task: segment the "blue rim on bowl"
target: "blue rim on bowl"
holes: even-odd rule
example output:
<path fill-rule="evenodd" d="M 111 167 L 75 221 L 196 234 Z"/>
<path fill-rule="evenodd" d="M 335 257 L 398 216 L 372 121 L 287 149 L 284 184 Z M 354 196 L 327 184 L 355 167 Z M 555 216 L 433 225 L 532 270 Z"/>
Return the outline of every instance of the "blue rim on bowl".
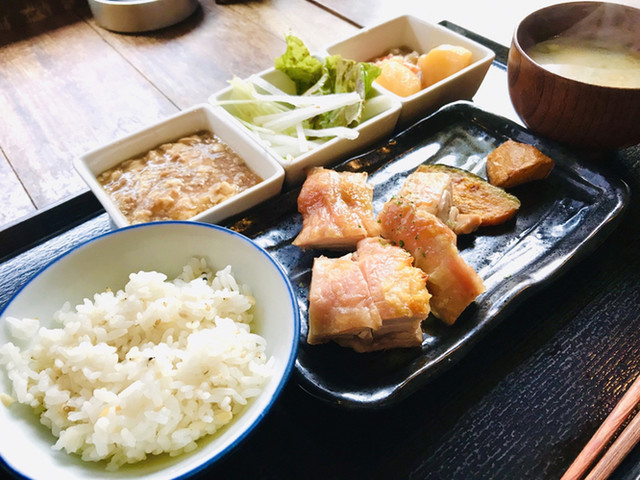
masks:
<path fill-rule="evenodd" d="M 160 479 L 189 477 L 207 468 L 241 444 L 267 414 L 284 388 L 291 374 L 297 354 L 300 328 L 300 314 L 292 285 L 284 268 L 263 248 L 244 235 L 221 226 L 191 221 L 164 221 L 134 225 L 111 231 L 88 240 L 63 253 L 43 267 L 18 290 L 0 310 L 0 318 L 22 312 L 25 305 L 21 297 L 28 289 L 41 287 L 40 282 L 45 282 L 56 269 L 64 274 L 65 265 L 82 260 L 82 255 L 100 255 L 100 263 L 109 258 L 108 253 L 109 247 L 116 236 L 127 236 L 124 240 L 124 246 L 133 245 L 142 238 L 139 233 L 155 230 L 152 242 L 157 242 L 156 248 L 160 248 L 177 226 L 180 230 L 179 237 L 189 242 L 192 237 L 197 244 L 199 235 L 210 235 L 212 231 L 218 236 L 216 242 L 206 242 L 209 249 L 215 243 L 219 246 L 226 241 L 239 241 L 242 252 L 234 255 L 241 255 L 247 264 L 256 258 L 265 259 L 272 278 L 280 278 L 285 288 L 284 297 L 288 299 L 288 305 L 283 306 L 288 316 L 290 311 L 293 322 L 290 332 L 290 338 L 285 338 L 281 347 L 287 354 L 287 358 L 278 358 L 273 381 L 268 383 L 260 396 L 253 399 L 239 417 L 230 424 L 230 428 L 215 434 L 212 441 L 205 440 L 205 445 L 198 448 L 195 452 L 202 452 L 195 456 L 190 453 L 181 454 L 159 469 L 145 472 L 136 478 Z M 221 260 L 226 264 L 230 264 L 239 283 L 249 283 L 253 293 L 257 298 L 262 291 L 263 299 L 267 288 L 246 281 L 255 278 L 252 265 L 234 265 L 227 254 Z M 75 464 L 80 465 L 79 470 L 70 471 L 69 479 L 73 473 L 81 472 L 75 478 L 89 478 L 99 472 L 86 466 L 94 462 L 82 462 L 78 459 L 69 461 L 70 465 Z M 125 265 L 118 268 L 133 272 L 146 268 L 144 259 L 129 268 L 127 260 L 135 257 L 135 252 L 125 252 Z M 0 458 L 5 467 L 15 472 L 22 474 L 13 457 L 5 458 L 6 446 L 0 450 Z M 170 272 L 165 271 L 171 260 L 153 258 L 153 262 L 165 265 L 153 269 L 165 273 L 171 278 Z M 84 284 L 85 278 L 80 278 L 84 293 L 87 289 L 93 293 L 98 292 L 90 284 L 85 288 Z M 233 425 L 239 423 L 239 419 L 244 419 L 237 432 L 233 432 Z M 190 257 L 197 256 L 206 256 L 199 252 L 188 251 Z M 186 458 L 186 467 L 173 467 Z M 119 478 L 117 472 L 113 475 L 105 471 L 109 478 Z M 138 242 L 139 248 L 147 249 L 149 245 Z M 44 298 L 42 302 L 52 304 L 56 301 Z M 32 411 L 33 423 L 37 423 L 37 416 Z M 258 324 L 263 327 L 265 323 L 256 318 Z M 54 286 L 53 298 L 56 292 L 58 287 Z M 175 265 L 175 255 L 166 255 L 172 257 Z M 50 313 L 61 307 L 57 305 Z M 245 272 L 244 278 L 238 271 Z M 107 283 L 115 280 L 106 278 Z M 11 411 L 4 418 L 11 417 Z M 65 453 L 65 458 L 73 456 Z M 40 306 L 32 308 L 50 308 Z M 125 474 L 131 476 L 131 470 Z M 104 285 L 105 278 L 100 278 Z M 260 314 L 256 309 L 256 317 Z"/>

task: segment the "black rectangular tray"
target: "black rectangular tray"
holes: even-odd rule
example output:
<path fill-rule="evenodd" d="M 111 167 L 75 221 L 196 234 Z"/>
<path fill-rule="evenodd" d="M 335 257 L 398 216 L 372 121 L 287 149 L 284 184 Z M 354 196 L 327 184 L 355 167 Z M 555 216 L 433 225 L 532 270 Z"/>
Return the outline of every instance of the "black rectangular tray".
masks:
<path fill-rule="evenodd" d="M 366 171 L 374 188 L 374 211 L 379 211 L 382 204 L 396 192 L 406 176 L 422 163 L 441 163 L 464 168 L 485 177 L 486 155 L 505 140 L 510 139 L 534 145 L 555 160 L 556 166 L 547 179 L 527 184 L 511 190 L 523 203 L 516 218 L 501 226 L 480 228 L 474 235 L 459 235 L 458 246 L 464 259 L 479 273 L 488 289 L 463 314 L 451 328 L 430 317 L 423 324 L 423 343 L 421 349 L 400 349 L 362 354 L 331 344 L 312 346 L 306 343 L 307 325 L 308 289 L 313 258 L 324 252 L 302 250 L 290 244 L 302 226 L 296 203 L 298 190 L 289 192 L 255 209 L 229 225 L 233 229 L 252 237 L 285 267 L 295 288 L 302 317 L 302 329 L 296 366 L 297 381 L 310 394 L 340 406 L 355 407 L 381 406 L 396 402 L 425 384 L 465 355 L 477 341 L 493 327 L 506 319 L 515 306 L 539 290 L 592 250 L 612 231 L 629 197 L 627 184 L 588 161 L 583 155 L 536 136 L 514 122 L 479 109 L 467 101 L 448 105 L 375 149 L 336 166 L 337 170 Z"/>

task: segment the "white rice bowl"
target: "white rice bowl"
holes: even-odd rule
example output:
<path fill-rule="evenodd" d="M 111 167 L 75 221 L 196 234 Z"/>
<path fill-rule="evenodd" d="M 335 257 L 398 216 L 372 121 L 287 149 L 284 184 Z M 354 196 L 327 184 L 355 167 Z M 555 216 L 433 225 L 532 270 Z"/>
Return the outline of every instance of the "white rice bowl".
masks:
<path fill-rule="evenodd" d="M 196 473 L 238 444 L 263 417 L 280 392 L 291 371 L 296 354 L 299 325 L 298 311 L 292 289 L 284 271 L 265 251 L 245 237 L 221 227 L 190 222 L 161 222 L 130 227 L 98 237 L 52 262 L 14 296 L 0 316 L 0 401 L 0 429 L 13 435 L 0 436 L 0 455 L 10 468 L 30 478 L 174 478 Z"/>

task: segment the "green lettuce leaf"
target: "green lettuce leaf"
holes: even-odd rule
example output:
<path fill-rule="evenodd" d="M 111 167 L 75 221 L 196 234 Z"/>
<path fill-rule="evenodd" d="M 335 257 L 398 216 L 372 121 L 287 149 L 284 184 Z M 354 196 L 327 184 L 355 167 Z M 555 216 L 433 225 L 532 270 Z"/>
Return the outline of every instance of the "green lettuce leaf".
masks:
<path fill-rule="evenodd" d="M 322 77 L 324 70 L 322 63 L 316 58 L 312 56 L 302 40 L 292 35 L 286 35 L 287 49 L 283 55 L 275 59 L 275 68 L 282 71 L 290 77 L 295 82 L 297 94 L 302 94 L 312 86 Z"/>
<path fill-rule="evenodd" d="M 358 62 L 335 55 L 326 57 L 324 64 L 328 77 L 322 89 L 323 94 L 356 92 L 362 98 L 362 102 L 352 105 L 317 116 L 310 122 L 314 128 L 326 128 L 336 126 L 356 126 L 360 121 L 365 101 L 371 92 L 371 85 L 373 81 L 380 73 L 379 67 L 365 62 Z"/>
<path fill-rule="evenodd" d="M 339 93 L 348 93 L 355 92 L 362 98 L 361 102 L 343 107 L 318 115 L 304 123 L 305 128 L 316 129 L 322 129 L 336 127 L 353 127 L 358 125 L 361 119 L 365 101 L 369 98 L 372 92 L 372 82 L 381 74 L 381 69 L 373 64 L 344 58 L 339 55 L 332 55 L 325 58 L 323 62 L 312 56 L 300 38 L 288 34 L 286 38 L 287 48 L 283 55 L 275 59 L 275 68 L 285 73 L 295 83 L 297 95 L 325 95 Z"/>

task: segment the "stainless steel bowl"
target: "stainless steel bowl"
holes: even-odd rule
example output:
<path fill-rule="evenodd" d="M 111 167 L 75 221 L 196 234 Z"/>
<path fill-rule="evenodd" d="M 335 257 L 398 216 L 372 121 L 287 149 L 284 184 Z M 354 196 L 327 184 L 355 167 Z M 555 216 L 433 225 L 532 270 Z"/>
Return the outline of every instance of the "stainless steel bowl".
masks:
<path fill-rule="evenodd" d="M 170 26 L 183 20 L 192 15 L 198 6 L 198 0 L 88 0 L 89 5 L 96 22 L 101 26 L 109 30 L 127 33 L 151 31 Z"/>

